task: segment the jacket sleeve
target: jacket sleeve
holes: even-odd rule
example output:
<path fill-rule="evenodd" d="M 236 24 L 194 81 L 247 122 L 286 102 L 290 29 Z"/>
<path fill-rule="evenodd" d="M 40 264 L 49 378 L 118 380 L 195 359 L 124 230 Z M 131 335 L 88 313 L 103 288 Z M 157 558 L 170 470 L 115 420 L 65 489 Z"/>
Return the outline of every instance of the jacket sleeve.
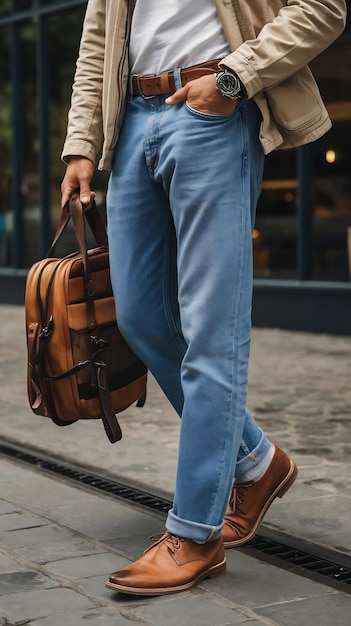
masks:
<path fill-rule="evenodd" d="M 89 0 L 84 21 L 79 53 L 74 80 L 71 102 L 71 106 L 68 116 L 67 134 L 61 157 L 64 161 L 71 155 L 83 156 L 95 162 L 96 156 L 102 145 L 102 93 L 105 41 L 105 14 L 106 0 Z"/>
<path fill-rule="evenodd" d="M 245 14 L 247 10 L 245 3 L 239 0 L 232 0 L 243 37 L 244 43 L 232 53 L 223 59 L 221 64 L 232 69 L 238 74 L 245 86 L 249 97 L 253 96 L 259 92 L 282 82 L 308 63 L 331 44 L 341 33 L 345 27 L 346 17 L 346 8 L 344 0 L 287 0 L 280 9 L 275 17 L 264 26 L 260 32 L 256 35 L 253 28 L 248 28 L 248 24 L 252 23 Z"/>

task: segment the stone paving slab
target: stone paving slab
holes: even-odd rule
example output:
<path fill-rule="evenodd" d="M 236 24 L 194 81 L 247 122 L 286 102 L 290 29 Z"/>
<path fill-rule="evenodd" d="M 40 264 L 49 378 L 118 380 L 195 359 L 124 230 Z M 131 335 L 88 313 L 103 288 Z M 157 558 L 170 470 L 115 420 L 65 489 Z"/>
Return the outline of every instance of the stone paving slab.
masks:
<path fill-rule="evenodd" d="M 38 588 L 48 589 L 57 586 L 57 583 L 56 583 L 46 576 L 34 570 L 27 570 L 25 571 L 16 571 L 18 572 L 0 574 L 0 595 L 7 595 L 10 593 L 19 593 Z"/>
<path fill-rule="evenodd" d="M 284 624 L 284 626 L 293 626 L 306 623 L 306 615 L 315 616 L 316 624 L 318 618 L 318 626 L 346 626 L 350 624 L 351 607 L 349 597 L 341 597 L 336 593 L 322 597 L 312 597 L 287 604 L 283 604 L 279 603 L 273 606 L 260 608 L 257 612 L 263 617 L 267 617 L 275 621 L 274 623 Z"/>
<path fill-rule="evenodd" d="M 86 502 L 83 509 L 78 502 L 67 505 L 61 505 L 56 507 L 54 511 L 47 512 L 55 522 L 62 524 L 69 522 L 70 527 L 77 532 L 88 535 L 93 531 L 95 537 L 101 540 L 113 539 L 117 536 L 131 537 L 139 533 L 141 528 L 145 531 L 145 535 L 148 536 L 159 529 L 160 525 L 159 519 L 152 519 L 152 515 L 147 514 L 128 504 L 124 507 L 117 509 L 113 500 L 105 500 L 102 495 L 100 506 L 98 506 L 99 496 L 93 500 Z M 133 509 L 133 515 L 130 514 L 130 509 Z M 103 509 L 104 516 L 101 514 Z"/>
<path fill-rule="evenodd" d="M 351 532 L 350 519 L 351 501 L 349 497 L 345 498 L 339 494 L 334 496 L 326 496 L 303 501 L 303 510 L 299 510 L 299 515 L 295 515 L 297 500 L 288 503 L 280 504 L 279 511 L 279 523 L 277 520 L 276 507 L 270 509 L 265 519 L 265 524 L 275 529 L 283 531 L 288 525 L 290 533 L 294 536 L 303 537 L 308 537 L 309 542 L 320 544 L 324 544 L 330 548 L 347 554 L 351 554 L 351 548 L 350 544 Z"/>
<path fill-rule="evenodd" d="M 202 582 L 201 586 L 212 593 L 216 593 L 230 601 L 236 602 L 255 611 L 261 607 L 273 605 L 277 603 L 289 603 L 306 598 L 335 594 L 335 589 L 301 576 L 292 576 L 290 572 L 259 560 L 254 561 L 254 571 L 252 557 L 242 551 L 232 550 L 226 550 L 227 562 L 227 576 Z M 351 597 L 348 598 L 351 611 Z"/>
<path fill-rule="evenodd" d="M 104 552 L 100 554 L 90 555 L 82 557 L 67 558 L 62 560 L 46 564 L 46 570 L 54 574 L 58 574 L 65 577 L 80 580 L 101 574 L 107 577 L 113 571 L 119 570 L 129 565 L 129 560 L 123 556 L 117 555 L 114 553 Z"/>
<path fill-rule="evenodd" d="M 164 522 L 163 516 L 141 512 L 137 507 L 91 492 L 89 501 L 102 521 L 100 525 L 95 517 L 90 525 L 76 528 L 77 519 L 71 496 L 74 491 L 76 505 L 82 512 L 87 503 L 85 489 L 42 474 L 39 469 L 28 467 L 9 460 L 1 459 L 0 492 L 3 497 L 3 487 L 9 484 L 8 477 L 15 475 L 19 484 L 37 484 L 36 497 L 31 506 L 27 499 L 21 508 L 19 493 L 12 492 L 15 503 L 11 502 L 11 493 L 0 501 L 0 523 L 3 529 L 2 538 L 24 531 L 12 528 L 8 521 L 15 513 L 31 524 L 37 519 L 39 525 L 30 529 L 42 534 L 42 543 L 27 536 L 29 543 L 5 541 L 0 547 L 0 626 L 111 626 L 135 623 L 141 626 L 250 626 L 295 626 L 300 623 L 312 626 L 345 626 L 351 610 L 351 596 L 342 592 L 256 559 L 244 550 L 227 550 L 227 575 L 202 582 L 195 588 L 183 593 L 153 598 L 129 596 L 112 592 L 104 587 L 108 574 L 139 556 L 149 542 L 145 532 L 162 530 Z M 57 504 L 58 510 L 67 493 L 69 503 L 66 517 L 58 521 L 56 507 L 43 513 L 47 493 L 57 489 L 60 495 Z M 47 538 L 47 528 L 55 528 L 63 538 L 56 541 Z M 101 535 L 101 528 L 105 528 L 106 540 Z"/>
<path fill-rule="evenodd" d="M 129 618 L 125 618 L 119 613 L 102 608 L 95 608 L 87 611 L 76 611 L 64 614 L 64 624 L 62 614 L 42 619 L 35 620 L 30 622 L 30 626 L 131 626 L 131 622 Z M 139 622 L 141 626 L 146 622 Z"/>
<path fill-rule="evenodd" d="M 14 513 L 9 513 L 0 517 L 0 533 L 7 530 L 11 529 L 12 531 L 17 530 L 21 530 L 30 528 L 34 528 L 45 525 L 46 523 L 35 516 L 22 513 L 23 512 L 18 512 Z"/>
<path fill-rule="evenodd" d="M 18 506 L 16 506 L 11 503 L 7 502 L 3 500 L 0 500 L 0 515 L 4 514 L 8 514 L 17 512 L 20 510 Z"/>
<path fill-rule="evenodd" d="M 43 564 L 48 563 L 53 563 L 56 561 L 60 561 L 65 558 L 79 557 L 101 553 L 101 546 L 98 546 L 89 541 L 80 537 L 73 536 L 70 540 L 49 542 L 42 542 L 39 544 L 16 548 L 16 553 L 20 558 L 37 563 Z"/>
<path fill-rule="evenodd" d="M 178 597 L 168 597 L 129 610 L 128 614 L 131 620 L 135 622 L 142 620 L 155 626 L 179 626 L 179 624 L 186 624 L 193 626 L 197 625 L 210 624 L 218 626 L 225 626 L 245 623 L 249 626 L 264 626 L 261 621 L 253 621 L 247 616 L 235 609 L 228 606 L 224 606 L 219 598 L 209 597 L 203 597 L 203 594 L 194 594 L 183 597 L 182 600 Z"/>
<path fill-rule="evenodd" d="M 23 530 L 16 530 L 9 532 L 0 533 L 0 545 L 1 545 L 7 548 L 13 548 L 38 544 L 39 546 L 43 542 L 70 538 L 73 536 L 71 532 L 64 528 L 60 528 L 56 526 L 47 524 L 49 525 L 40 525 L 36 528 L 32 528 Z"/>
<path fill-rule="evenodd" d="M 5 554 L 4 553 L 1 549 L 1 543 L 0 545 L 0 575 L 4 573 L 8 574 L 9 573 L 15 572 L 20 570 L 21 568 L 17 561 L 10 557 Z"/>
<path fill-rule="evenodd" d="M 94 607 L 94 603 L 88 598 L 73 590 L 56 587 L 56 589 L 23 591 L 2 596 L 0 613 L 11 622 L 17 623 L 23 621 L 29 626 L 31 620 L 38 618 L 51 616 L 56 614 L 61 615 L 62 620 L 64 615 L 74 610 L 87 610 Z"/>

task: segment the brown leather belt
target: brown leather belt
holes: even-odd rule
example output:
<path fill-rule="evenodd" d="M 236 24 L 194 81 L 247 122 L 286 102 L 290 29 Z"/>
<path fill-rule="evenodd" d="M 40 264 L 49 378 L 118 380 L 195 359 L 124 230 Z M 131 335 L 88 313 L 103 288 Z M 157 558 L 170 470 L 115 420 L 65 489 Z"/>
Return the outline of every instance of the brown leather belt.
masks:
<path fill-rule="evenodd" d="M 140 76 L 133 76 L 131 84 L 132 88 L 132 95 L 141 95 L 145 98 L 163 94 L 169 94 L 176 91 L 175 78 L 175 70 L 156 75 Z M 180 75 L 182 86 L 184 86 L 189 82 L 207 74 L 212 74 L 219 70 L 218 64 L 222 59 L 213 59 L 204 63 L 185 68 L 180 70 Z"/>

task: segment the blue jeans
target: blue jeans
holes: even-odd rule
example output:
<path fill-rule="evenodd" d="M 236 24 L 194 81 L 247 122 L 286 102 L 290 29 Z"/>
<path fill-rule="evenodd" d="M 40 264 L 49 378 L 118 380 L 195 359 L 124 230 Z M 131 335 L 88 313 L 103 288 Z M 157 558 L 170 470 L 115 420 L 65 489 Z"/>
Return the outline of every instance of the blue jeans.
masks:
<path fill-rule="evenodd" d="M 129 343 L 147 366 L 181 418 L 178 465 L 173 507 L 167 518 L 166 527 L 172 533 L 202 543 L 219 536 L 234 475 L 238 482 L 247 469 L 263 459 L 271 444 L 246 409 L 252 290 L 252 229 L 263 170 L 263 154 L 259 139 L 260 116 L 254 101 L 242 102 L 231 115 L 209 115 L 192 110 L 187 103 L 171 107 L 164 103 L 165 95 L 148 99 L 138 96 L 129 101 L 109 183 L 107 203 L 111 273 L 119 326 Z"/>

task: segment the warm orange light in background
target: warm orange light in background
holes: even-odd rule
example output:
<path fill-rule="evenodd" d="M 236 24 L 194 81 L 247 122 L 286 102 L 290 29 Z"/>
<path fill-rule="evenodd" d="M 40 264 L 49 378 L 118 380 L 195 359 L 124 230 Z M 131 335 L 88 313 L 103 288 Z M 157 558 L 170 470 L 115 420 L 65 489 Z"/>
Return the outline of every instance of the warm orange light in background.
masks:
<path fill-rule="evenodd" d="M 284 194 L 284 198 L 286 202 L 291 202 L 295 200 L 295 194 L 289 191 Z"/>
<path fill-rule="evenodd" d="M 254 239 L 254 240 L 259 238 L 260 237 L 260 233 L 258 229 L 254 229 L 252 233 L 252 239 Z"/>
<path fill-rule="evenodd" d="M 327 150 L 327 151 L 325 156 L 327 163 L 333 164 L 331 163 L 335 163 L 336 159 L 336 152 L 333 150 Z"/>

